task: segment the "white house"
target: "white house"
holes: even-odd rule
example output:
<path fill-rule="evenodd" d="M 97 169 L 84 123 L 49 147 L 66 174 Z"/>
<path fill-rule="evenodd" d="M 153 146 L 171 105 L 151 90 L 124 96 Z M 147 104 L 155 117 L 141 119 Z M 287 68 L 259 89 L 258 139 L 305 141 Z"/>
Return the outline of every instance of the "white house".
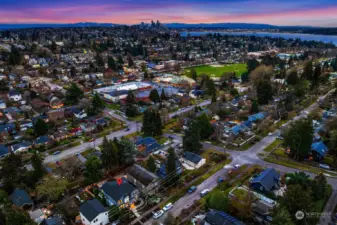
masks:
<path fill-rule="evenodd" d="M 91 199 L 93 200 L 88 200 L 82 204 L 81 203 L 80 210 L 80 214 L 81 220 L 84 225 L 105 225 L 109 223 L 109 220 L 108 209 L 104 207 L 100 201 L 96 199 Z"/>
<path fill-rule="evenodd" d="M 22 96 L 20 92 L 16 90 L 10 90 L 8 94 L 8 98 L 9 100 L 17 102 L 22 100 Z"/>
<path fill-rule="evenodd" d="M 187 152 L 184 152 L 183 157 L 182 156 L 181 161 L 189 166 L 194 168 L 195 169 L 199 168 L 205 164 L 207 160 L 198 155 L 194 153 L 185 151 Z"/>

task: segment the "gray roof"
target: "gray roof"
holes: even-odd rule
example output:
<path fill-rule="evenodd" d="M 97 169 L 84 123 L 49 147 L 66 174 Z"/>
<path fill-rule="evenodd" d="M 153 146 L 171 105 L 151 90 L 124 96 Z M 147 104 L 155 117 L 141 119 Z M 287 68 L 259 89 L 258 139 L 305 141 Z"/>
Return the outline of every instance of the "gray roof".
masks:
<path fill-rule="evenodd" d="M 104 192 L 114 200 L 117 202 L 118 201 L 122 199 L 123 197 L 128 196 L 135 190 L 136 190 L 136 187 L 130 183 L 124 178 L 122 178 L 122 182 L 123 181 L 120 185 L 118 185 L 116 180 L 112 181 L 109 181 L 103 184 L 101 188 Z"/>
<path fill-rule="evenodd" d="M 95 199 L 91 199 L 93 200 L 88 200 L 80 206 L 80 211 L 85 218 L 89 221 L 91 222 L 93 220 L 100 214 L 108 211 L 102 204 L 99 200 Z"/>
<path fill-rule="evenodd" d="M 203 158 L 200 156 L 194 153 L 186 151 L 186 152 L 183 153 L 183 158 L 196 164 L 200 162 Z"/>
<path fill-rule="evenodd" d="M 135 164 L 133 166 L 128 169 L 127 174 L 131 175 L 134 178 L 139 182 L 144 185 L 146 186 L 153 182 L 154 180 L 158 178 L 158 176 L 147 170 L 139 165 Z"/>

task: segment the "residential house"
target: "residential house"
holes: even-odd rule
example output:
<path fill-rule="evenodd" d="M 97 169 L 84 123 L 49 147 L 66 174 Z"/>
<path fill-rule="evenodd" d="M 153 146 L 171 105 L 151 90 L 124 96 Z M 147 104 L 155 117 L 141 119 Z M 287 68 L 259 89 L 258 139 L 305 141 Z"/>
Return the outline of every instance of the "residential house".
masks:
<path fill-rule="evenodd" d="M 43 212 L 39 207 L 38 209 L 30 211 L 29 214 L 31 219 L 37 224 L 41 224 L 45 217 L 44 213 Z"/>
<path fill-rule="evenodd" d="M 8 147 L 2 144 L 0 144 L 0 159 L 6 157 L 9 153 Z"/>
<path fill-rule="evenodd" d="M 51 145 L 52 141 L 49 137 L 45 135 L 46 136 L 41 136 L 36 139 L 33 143 L 34 146 L 37 147 L 42 146 Z"/>
<path fill-rule="evenodd" d="M 159 187 L 159 181 L 158 183 L 159 178 L 158 176 L 142 167 L 142 166 L 135 164 L 129 168 L 126 173 L 126 177 L 128 181 L 134 185 L 139 189 L 144 190 L 148 194 L 154 194 L 157 190 Z"/>
<path fill-rule="evenodd" d="M 19 124 L 20 128 L 20 131 L 24 131 L 28 129 L 33 127 L 33 124 L 31 120 L 23 120 L 25 121 L 20 121 L 20 126 Z"/>
<path fill-rule="evenodd" d="M 4 109 L 7 108 L 6 102 L 4 100 L 0 99 L 0 109 Z"/>
<path fill-rule="evenodd" d="M 32 146 L 30 142 L 26 141 L 23 141 L 21 142 L 10 146 L 10 150 L 15 153 L 19 152 L 23 152 L 28 151 L 28 148 L 29 150 Z"/>
<path fill-rule="evenodd" d="M 87 115 L 87 114 L 83 108 L 82 110 L 76 107 L 71 107 L 70 110 L 73 116 L 78 119 L 82 119 L 88 116 Z"/>
<path fill-rule="evenodd" d="M 22 100 L 22 96 L 20 92 L 17 90 L 11 90 L 7 93 L 9 94 L 7 95 L 9 100 L 12 101 L 17 102 Z"/>
<path fill-rule="evenodd" d="M 312 154 L 313 158 L 317 161 L 321 161 L 324 158 L 328 151 L 328 147 L 321 141 L 317 142 L 316 142 L 311 145 Z"/>
<path fill-rule="evenodd" d="M 191 152 L 185 151 L 181 159 L 182 162 L 187 164 L 189 166 L 195 169 L 197 169 L 204 165 L 206 163 L 206 159 L 196 154 Z"/>
<path fill-rule="evenodd" d="M 2 141 L 6 141 L 6 140 L 10 134 L 15 133 L 16 129 L 16 125 L 13 123 L 7 123 L 5 124 L 0 124 L 0 138 Z"/>
<path fill-rule="evenodd" d="M 88 200 L 80 205 L 80 214 L 81 220 L 84 225 L 105 225 L 109 223 L 109 220 L 108 209 L 104 207 L 100 201 L 96 199 L 91 199 L 93 200 Z"/>
<path fill-rule="evenodd" d="M 47 112 L 48 119 L 51 121 L 55 121 L 64 119 L 65 117 L 65 109 L 63 108 L 59 108 L 57 109 L 51 110 Z"/>
<path fill-rule="evenodd" d="M 253 214 L 254 220 L 261 224 L 269 224 L 272 222 L 272 218 L 271 216 L 274 205 L 271 205 L 266 202 L 261 200 L 257 200 L 256 202 L 252 203 L 251 209 Z"/>
<path fill-rule="evenodd" d="M 250 182 L 252 187 L 256 190 L 261 191 L 271 191 L 274 189 L 278 189 L 280 184 L 279 185 L 280 178 L 280 174 L 273 168 L 268 168 L 260 173 L 257 177 L 253 178 Z"/>
<path fill-rule="evenodd" d="M 140 153 L 146 156 L 149 154 L 162 148 L 162 147 L 157 141 L 157 140 L 151 137 L 146 137 L 144 138 L 139 138 L 135 143 L 135 144 L 137 148 Z"/>
<path fill-rule="evenodd" d="M 63 102 L 57 97 L 55 96 L 51 96 L 49 100 L 49 102 L 50 108 L 54 109 L 58 109 L 64 106 Z"/>
<path fill-rule="evenodd" d="M 41 225 L 66 225 L 66 224 L 63 219 L 61 215 L 54 215 L 52 216 L 47 218 L 42 221 Z M 97 224 L 99 224 L 98 222 Z"/>
<path fill-rule="evenodd" d="M 65 130 L 59 130 L 57 131 L 52 135 L 54 140 L 57 141 L 59 141 L 67 139 L 70 135 L 67 134 L 69 133 Z"/>
<path fill-rule="evenodd" d="M 3 109 L 3 112 L 9 121 L 16 120 L 20 120 L 24 118 L 24 114 L 19 108 L 15 107 L 8 107 L 10 108 Z"/>
<path fill-rule="evenodd" d="M 116 205 L 123 208 L 124 207 L 128 207 L 130 206 L 137 200 L 139 192 L 138 189 L 125 178 L 123 177 L 124 178 L 120 178 L 122 182 L 118 185 L 117 180 L 109 181 L 105 182 L 100 188 L 101 191 L 107 202 L 108 206 Z"/>
<path fill-rule="evenodd" d="M 200 224 L 203 225 L 244 225 L 244 223 L 243 223 L 234 217 L 224 212 L 220 211 L 210 211 L 209 213 L 208 211 L 205 217 Z"/>
<path fill-rule="evenodd" d="M 159 176 L 163 178 L 167 176 L 168 175 L 167 173 L 166 166 L 167 162 L 165 162 L 161 164 L 158 172 L 157 172 Z M 177 159 L 176 161 L 176 171 L 174 171 L 178 174 L 181 174 L 183 171 L 181 164 Z"/>
<path fill-rule="evenodd" d="M 252 122 L 259 121 L 257 120 L 262 120 L 266 117 L 265 113 L 261 112 L 248 116 L 248 120 Z"/>
<path fill-rule="evenodd" d="M 29 208 L 33 206 L 33 202 L 28 194 L 25 190 L 21 189 L 15 189 L 11 195 L 10 194 L 10 199 L 15 206 L 22 208 Z"/>
<path fill-rule="evenodd" d="M 86 133 L 88 133 L 93 132 L 96 128 L 96 124 L 95 124 L 91 122 L 87 122 L 85 123 L 81 123 L 80 126 L 81 130 Z"/>

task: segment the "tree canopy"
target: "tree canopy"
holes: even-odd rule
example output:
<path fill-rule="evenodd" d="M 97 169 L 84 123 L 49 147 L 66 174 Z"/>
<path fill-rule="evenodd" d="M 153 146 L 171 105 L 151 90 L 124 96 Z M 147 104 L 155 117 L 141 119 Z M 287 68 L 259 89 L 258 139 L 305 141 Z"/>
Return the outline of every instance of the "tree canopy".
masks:
<path fill-rule="evenodd" d="M 39 118 L 35 123 L 34 126 L 34 130 L 37 136 L 45 135 L 48 131 L 49 127 L 47 123 L 43 120 Z"/>
<path fill-rule="evenodd" d="M 82 99 L 84 97 L 84 93 L 83 92 L 75 83 L 71 83 L 70 87 L 67 90 L 65 102 L 69 105 L 74 105 L 78 103 L 80 99 Z"/>
<path fill-rule="evenodd" d="M 66 189 L 69 183 L 67 179 L 63 178 L 57 178 L 51 175 L 46 175 L 42 180 L 42 182 L 41 183 L 37 185 L 36 189 L 39 194 L 39 195 L 43 195 L 47 197 L 49 200 L 54 201 L 58 200 L 62 195 Z"/>
<path fill-rule="evenodd" d="M 302 119 L 294 122 L 289 129 L 285 132 L 284 139 L 284 146 L 288 147 L 290 150 L 290 156 L 297 160 L 303 160 L 305 156 L 307 156 L 311 149 L 311 146 L 313 138 L 313 131 L 312 120 L 310 119 Z"/>
<path fill-rule="evenodd" d="M 200 133 L 201 131 L 199 125 L 197 121 L 192 121 L 188 124 L 188 128 L 185 132 L 183 139 L 183 147 L 184 151 L 194 152 L 197 153 L 201 151 L 202 146 L 200 142 Z"/>
<path fill-rule="evenodd" d="M 149 95 L 149 99 L 154 102 L 160 102 L 160 100 L 161 100 L 157 89 L 152 89 Z"/>
<path fill-rule="evenodd" d="M 95 156 L 91 157 L 86 161 L 85 166 L 84 176 L 87 184 L 92 184 L 98 182 L 102 177 L 102 173 L 101 168 L 102 168 L 100 159 Z"/>
<path fill-rule="evenodd" d="M 142 130 L 145 136 L 148 136 L 153 137 L 162 135 L 162 131 L 163 127 L 162 126 L 162 122 L 160 114 L 158 110 L 152 108 L 148 108 L 144 113 L 143 118 L 143 123 Z"/>

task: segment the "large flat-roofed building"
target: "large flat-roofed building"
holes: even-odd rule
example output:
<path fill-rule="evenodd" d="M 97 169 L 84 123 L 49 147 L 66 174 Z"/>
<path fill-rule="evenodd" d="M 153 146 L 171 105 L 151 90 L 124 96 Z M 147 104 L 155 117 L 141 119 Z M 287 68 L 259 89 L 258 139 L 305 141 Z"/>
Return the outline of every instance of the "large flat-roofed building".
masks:
<path fill-rule="evenodd" d="M 196 82 L 192 79 L 185 76 L 177 76 L 170 74 L 164 74 L 164 75 L 156 77 L 153 81 L 160 84 L 165 85 L 182 88 L 192 88 L 196 86 Z"/>

